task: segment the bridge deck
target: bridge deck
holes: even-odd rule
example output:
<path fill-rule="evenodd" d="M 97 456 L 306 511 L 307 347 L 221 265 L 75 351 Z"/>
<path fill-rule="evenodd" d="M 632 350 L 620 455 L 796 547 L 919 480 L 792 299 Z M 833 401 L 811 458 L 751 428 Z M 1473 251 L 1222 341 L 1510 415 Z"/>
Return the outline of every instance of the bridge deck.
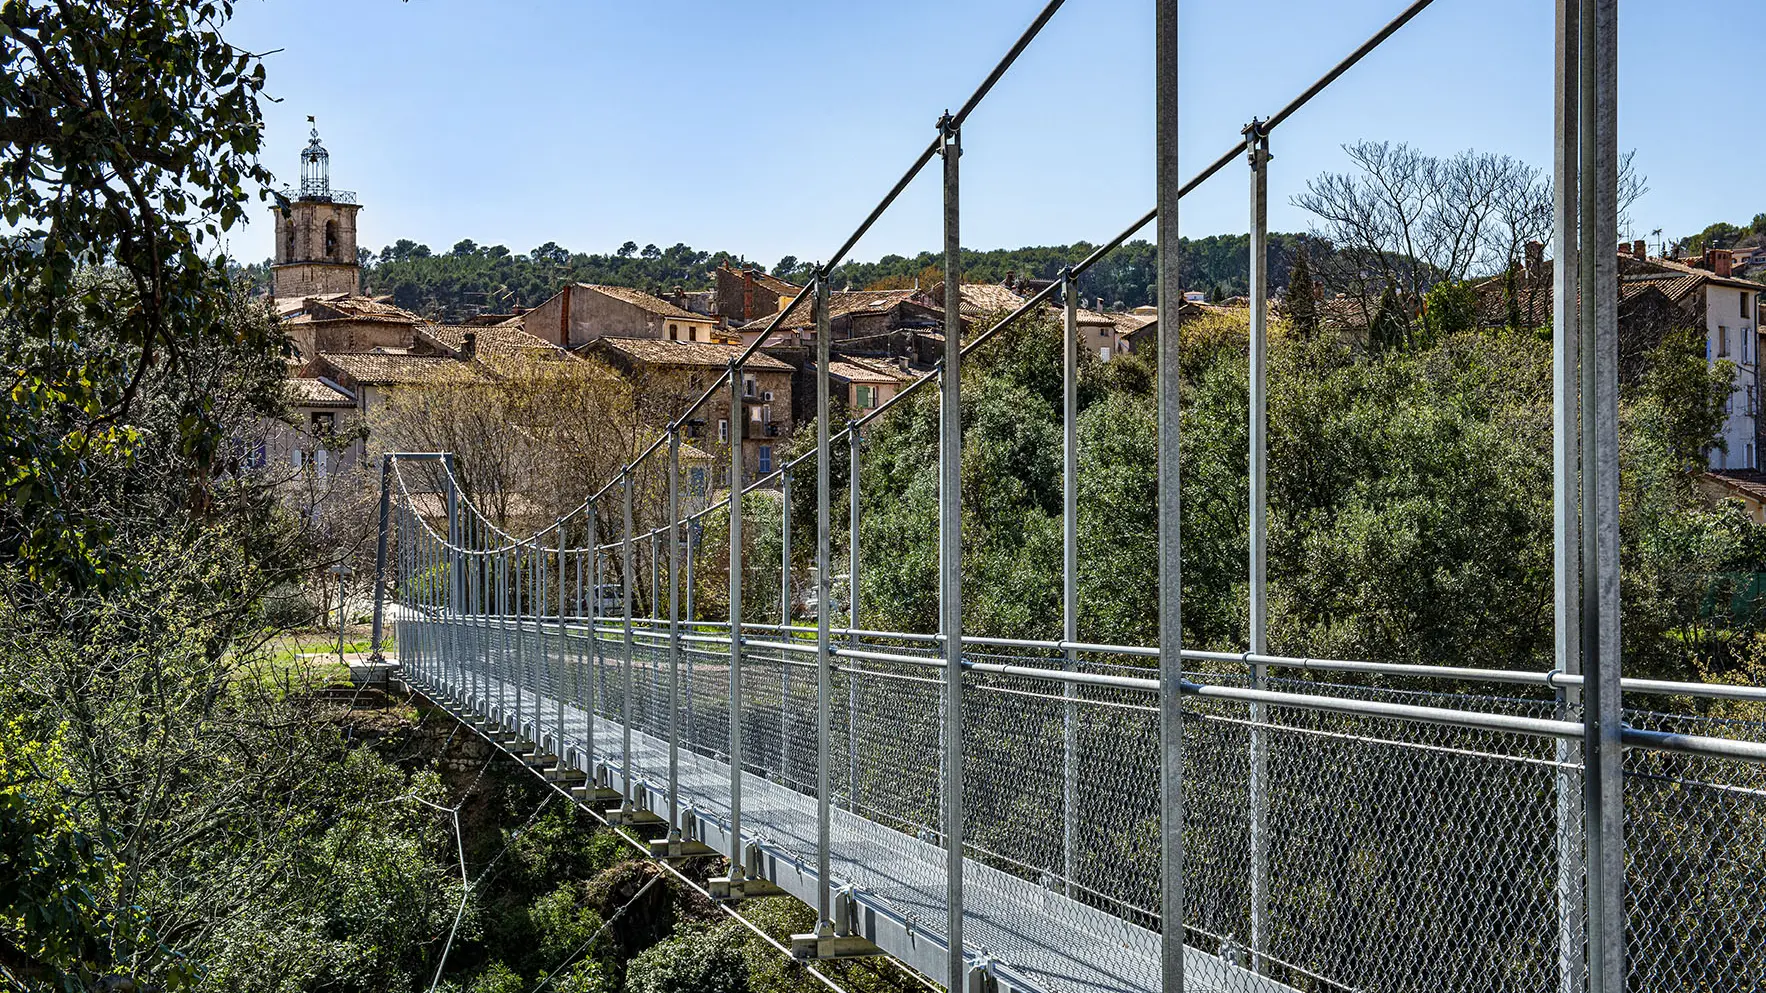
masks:
<path fill-rule="evenodd" d="M 667 819 L 668 741 L 635 727 L 631 733 L 630 784 L 625 776 L 624 726 L 598 704 L 590 749 L 588 711 L 579 704 L 580 687 L 564 686 L 548 665 L 520 672 L 521 687 L 505 677 L 521 660 L 503 635 L 482 639 L 483 627 L 401 620 L 398 642 L 402 649 L 465 635 L 474 647 L 447 664 L 405 664 L 406 679 L 439 700 L 484 717 L 558 754 L 568 766 L 615 787 L 657 815 Z M 1132 993 L 1159 990 L 1159 940 L 1156 933 L 1034 882 L 967 857 L 964 872 L 965 949 L 972 964 L 980 962 L 1003 989 Z M 868 936 L 892 956 L 940 982 L 945 974 L 946 853 L 941 846 L 836 806 L 831 817 L 833 888 L 850 888 Z M 750 770 L 742 776 L 742 838 L 764 853 L 765 875 L 800 899 L 815 902 L 816 797 Z M 678 749 L 680 828 L 725 851 L 730 817 L 730 769 L 724 754 L 705 754 L 684 746 Z M 1194 947 L 1186 955 L 1186 981 L 1190 990 L 1271 993 L 1290 989 Z M 567 643 L 587 642 L 587 633 L 565 632 Z M 602 668 L 618 671 L 620 660 L 603 658 Z M 543 629 L 549 640 L 559 637 L 556 624 Z"/>

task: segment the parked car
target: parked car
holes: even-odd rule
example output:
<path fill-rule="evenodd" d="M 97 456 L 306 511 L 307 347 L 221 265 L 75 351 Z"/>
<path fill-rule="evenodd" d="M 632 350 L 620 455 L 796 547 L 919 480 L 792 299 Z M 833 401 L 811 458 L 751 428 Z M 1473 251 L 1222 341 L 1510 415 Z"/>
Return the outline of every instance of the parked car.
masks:
<path fill-rule="evenodd" d="M 595 587 L 593 607 L 593 614 L 599 617 L 622 616 L 624 611 L 623 589 L 617 584 L 602 584 Z"/>

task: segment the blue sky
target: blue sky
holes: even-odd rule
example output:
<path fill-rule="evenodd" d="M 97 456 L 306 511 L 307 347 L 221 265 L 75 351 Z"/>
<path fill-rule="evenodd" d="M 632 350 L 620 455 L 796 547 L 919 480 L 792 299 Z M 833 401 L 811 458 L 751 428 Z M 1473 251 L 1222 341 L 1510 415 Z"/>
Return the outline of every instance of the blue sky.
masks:
<path fill-rule="evenodd" d="M 332 154 L 334 184 L 362 196 L 361 243 L 376 250 L 404 236 L 442 251 L 463 237 L 524 252 L 549 240 L 576 251 L 611 251 L 628 239 L 742 253 L 770 265 L 786 254 L 817 261 L 832 252 L 929 139 L 940 111 L 959 105 L 1042 6 L 1034 0 L 240 0 L 230 40 L 268 55 L 267 162 L 281 177 L 294 177 L 312 113 Z M 1069 0 L 969 122 L 964 137 L 963 245 L 988 248 L 1103 240 L 1152 206 L 1152 0 Z M 1272 137 L 1271 227 L 1301 231 L 1309 218 L 1288 202 L 1310 176 L 1346 167 L 1340 144 L 1362 138 L 1404 140 L 1437 154 L 1476 147 L 1550 166 L 1551 4 L 1548 0 L 1439 0 Z M 1689 234 L 1716 220 L 1743 221 L 1766 209 L 1766 130 L 1758 125 L 1766 74 L 1755 54 L 1766 29 L 1766 2 L 1622 4 L 1620 144 L 1635 149 L 1651 190 L 1634 209 L 1635 236 Z M 1269 115 L 1402 8 L 1402 0 L 1183 0 L 1180 77 L 1185 174 L 1215 159 L 1251 117 Z M 853 253 L 859 259 L 938 248 L 937 167 L 931 168 Z M 1245 172 L 1231 168 L 1184 200 L 1181 225 L 1194 236 L 1245 229 Z M 248 260 L 271 255 L 268 220 L 232 234 L 231 251 Z"/>

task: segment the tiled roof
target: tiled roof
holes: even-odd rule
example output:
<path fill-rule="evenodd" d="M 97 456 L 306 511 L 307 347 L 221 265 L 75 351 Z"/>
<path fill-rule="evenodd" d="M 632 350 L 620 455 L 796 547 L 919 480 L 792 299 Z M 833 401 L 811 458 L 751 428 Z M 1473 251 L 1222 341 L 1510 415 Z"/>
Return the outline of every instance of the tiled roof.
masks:
<path fill-rule="evenodd" d="M 1139 314 L 1132 312 L 1120 312 L 1109 315 L 1115 325 L 1119 334 L 1130 334 L 1157 322 L 1157 316 Z"/>
<path fill-rule="evenodd" d="M 1026 298 L 1000 284 L 986 283 L 988 284 L 963 284 L 960 291 L 962 311 L 965 315 L 987 314 L 999 311 L 1010 311 L 1022 306 Z"/>
<path fill-rule="evenodd" d="M 310 323 L 322 321 L 372 321 L 414 324 L 421 323 L 423 319 L 416 314 L 383 301 L 360 295 L 332 294 L 304 298 L 297 300 L 284 299 L 277 302 L 277 308 L 285 323 Z"/>
<path fill-rule="evenodd" d="M 840 378 L 852 383 L 901 383 L 910 381 L 916 377 L 893 368 L 882 367 L 856 359 L 847 358 L 843 359 L 832 359 L 829 364 L 830 376 Z"/>
<path fill-rule="evenodd" d="M 760 269 L 747 270 L 747 275 L 751 276 L 756 284 L 782 296 L 794 296 L 802 292 L 804 288 L 771 275 Z M 744 274 L 744 270 L 724 264 L 720 268 L 739 277 Z"/>
<path fill-rule="evenodd" d="M 744 350 L 741 346 L 698 342 L 687 342 L 653 338 L 603 337 L 589 342 L 589 347 L 604 349 L 635 361 L 662 366 L 725 367 Z M 745 362 L 744 370 L 792 372 L 793 366 L 758 351 Z"/>
<path fill-rule="evenodd" d="M 325 353 L 319 354 L 322 360 L 357 382 L 366 385 L 396 385 L 447 382 L 465 382 L 482 380 L 483 376 L 469 364 L 449 357 L 385 353 Z"/>
<path fill-rule="evenodd" d="M 694 321 L 704 323 L 711 320 L 708 316 L 693 313 L 646 292 L 626 287 L 592 284 L 577 284 L 582 287 L 625 302 L 655 315 L 671 319 Z"/>
<path fill-rule="evenodd" d="M 355 398 L 348 393 L 327 383 L 317 377 L 296 377 L 285 380 L 285 391 L 289 403 L 299 406 L 353 407 L 357 404 Z"/>
<path fill-rule="evenodd" d="M 475 336 L 475 346 L 479 354 L 497 351 L 524 350 L 547 350 L 563 354 L 562 349 L 527 332 L 519 325 L 466 326 L 462 325 L 424 325 L 417 329 L 418 336 L 445 350 L 458 354 L 464 346 L 465 335 L 472 332 Z"/>
<path fill-rule="evenodd" d="M 919 291 L 911 289 L 896 290 L 836 291 L 830 294 L 829 313 L 830 319 L 856 313 L 883 313 L 902 303 L 913 302 Z M 806 300 L 793 310 L 779 329 L 809 328 L 814 326 L 812 301 Z M 765 329 L 779 314 L 773 313 L 741 326 L 740 331 L 759 331 Z"/>

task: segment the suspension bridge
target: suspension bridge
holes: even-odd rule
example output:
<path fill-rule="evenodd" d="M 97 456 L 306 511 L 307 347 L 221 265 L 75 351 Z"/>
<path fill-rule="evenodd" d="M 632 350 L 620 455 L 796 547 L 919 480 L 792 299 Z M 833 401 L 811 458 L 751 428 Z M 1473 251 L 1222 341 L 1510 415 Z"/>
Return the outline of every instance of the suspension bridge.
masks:
<path fill-rule="evenodd" d="M 788 894 L 816 909 L 817 928 L 792 939 L 791 952 L 807 962 L 885 954 L 934 983 L 967 991 L 1740 991 L 1766 987 L 1766 723 L 1712 710 L 1766 699 L 1760 687 L 1621 679 L 1618 620 L 1616 0 L 1556 0 L 1555 91 L 1554 526 L 1556 661 L 1550 672 L 1270 655 L 1266 635 L 1267 180 L 1271 137 L 1279 125 L 1430 5 L 1419 0 L 1274 115 L 1252 121 L 1201 174 L 1178 175 L 1177 3 L 1155 5 L 1157 205 L 1013 313 L 966 336 L 957 306 L 947 306 L 942 362 L 894 398 L 842 426 L 829 418 L 829 275 L 914 178 L 940 163 L 946 259 L 958 259 L 962 125 L 1062 5 L 1054 0 L 1012 47 L 773 325 L 805 307 L 815 319 L 816 448 L 773 472 L 747 480 L 740 444 L 731 444 L 730 485 L 720 499 L 682 491 L 679 453 L 685 424 L 721 391 L 742 411 L 743 366 L 770 336 L 764 332 L 613 479 L 569 513 L 531 535 L 508 535 L 463 495 L 448 453 L 385 455 L 375 613 L 376 649 L 390 620 L 401 678 L 610 822 L 648 831 L 655 858 L 727 858 L 710 891 L 729 902 Z M 1178 471 L 1178 216 L 1181 197 L 1238 161 L 1247 164 L 1251 240 L 1249 642 L 1242 652 L 1199 651 L 1182 645 Z M 1080 641 L 1077 572 L 1077 277 L 1150 223 L 1159 249 L 1159 644 L 1115 645 Z M 1002 331 L 1057 300 L 1065 306 L 1063 637 L 1046 641 L 981 637 L 962 629 L 961 365 Z M 939 396 L 939 626 L 933 631 L 866 630 L 860 529 L 865 428 L 923 389 Z M 794 485 L 816 493 L 814 625 L 793 623 L 789 515 L 784 516 L 782 589 L 750 592 L 742 495 Z M 844 524 L 848 599 L 834 616 L 835 524 Z M 831 469 L 848 460 L 847 505 L 835 513 Z M 708 575 L 722 583 L 715 613 L 693 601 Z M 727 530 L 728 549 L 704 548 L 705 523 Z M 944 300 L 961 298 L 961 272 L 948 265 Z"/>

